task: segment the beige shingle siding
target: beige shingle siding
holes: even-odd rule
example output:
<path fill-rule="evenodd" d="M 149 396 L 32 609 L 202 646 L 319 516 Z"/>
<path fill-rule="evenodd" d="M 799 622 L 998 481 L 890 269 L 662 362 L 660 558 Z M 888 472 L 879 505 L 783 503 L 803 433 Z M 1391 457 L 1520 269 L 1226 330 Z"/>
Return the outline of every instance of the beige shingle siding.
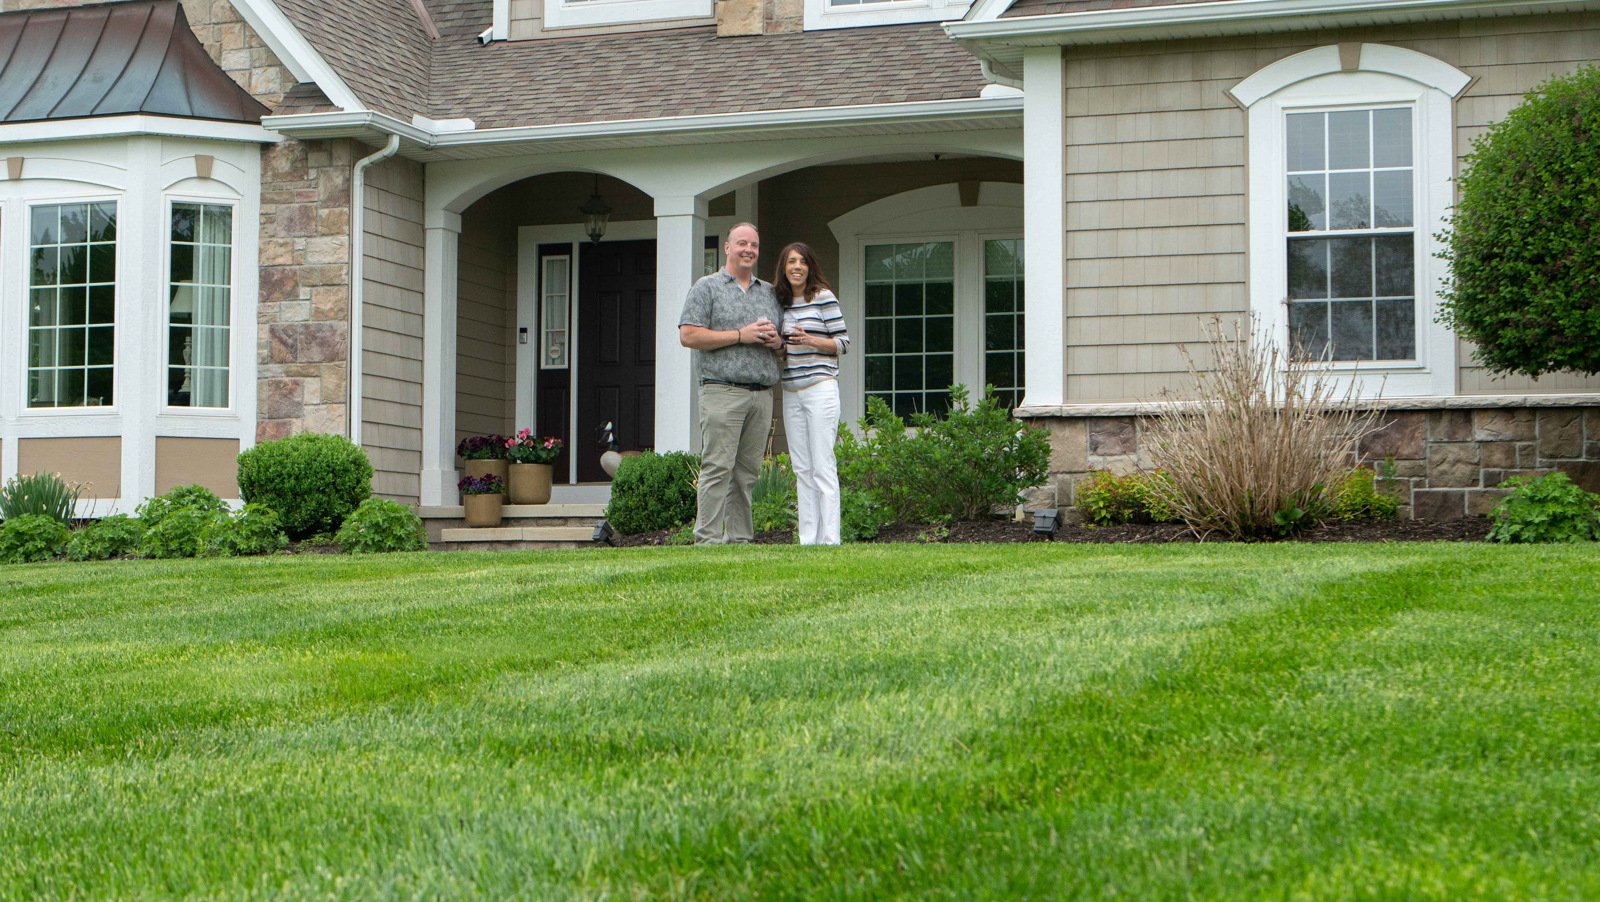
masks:
<path fill-rule="evenodd" d="M 396 157 L 366 170 L 363 338 L 363 442 L 374 467 L 374 490 L 380 495 L 412 501 L 418 499 L 422 438 L 423 273 L 423 185 L 421 164 Z"/>
<path fill-rule="evenodd" d="M 459 436 L 486 433 L 506 434 L 513 429 L 515 394 L 515 363 L 513 339 L 515 335 L 515 230 L 502 228 L 493 217 L 473 216 L 470 210 L 464 218 L 458 249 L 457 428 Z"/>
<path fill-rule="evenodd" d="M 1600 14 L 1576 14 L 1231 39 L 1069 50 L 1067 69 L 1067 337 L 1068 397 L 1075 402 L 1142 400 L 1187 383 L 1178 344 L 1199 340 L 1202 323 L 1212 314 L 1242 314 L 1248 307 L 1244 114 L 1224 95 L 1227 88 L 1265 65 L 1299 51 L 1344 41 L 1386 43 L 1422 52 L 1457 66 L 1476 78 L 1457 106 L 1457 152 L 1464 155 L 1475 137 L 1517 105 L 1526 90 L 1600 55 Z M 1539 380 L 1494 380 L 1462 353 L 1461 391 L 1465 393 L 1600 390 L 1600 378 L 1561 376 Z"/>

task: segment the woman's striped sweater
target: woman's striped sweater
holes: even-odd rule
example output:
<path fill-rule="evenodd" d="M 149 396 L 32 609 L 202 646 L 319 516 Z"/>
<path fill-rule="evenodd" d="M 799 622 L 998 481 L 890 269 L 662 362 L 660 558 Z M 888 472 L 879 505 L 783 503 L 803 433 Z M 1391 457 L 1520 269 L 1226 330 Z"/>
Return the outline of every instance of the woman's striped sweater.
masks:
<path fill-rule="evenodd" d="M 797 391 L 838 375 L 838 357 L 846 353 L 849 341 L 845 323 L 837 298 L 825 288 L 810 302 L 801 301 L 784 310 L 784 315 L 794 317 L 802 329 L 810 334 L 833 339 L 837 346 L 837 354 L 828 354 L 805 345 L 787 344 L 785 361 L 782 374 L 782 386 L 785 391 Z"/>

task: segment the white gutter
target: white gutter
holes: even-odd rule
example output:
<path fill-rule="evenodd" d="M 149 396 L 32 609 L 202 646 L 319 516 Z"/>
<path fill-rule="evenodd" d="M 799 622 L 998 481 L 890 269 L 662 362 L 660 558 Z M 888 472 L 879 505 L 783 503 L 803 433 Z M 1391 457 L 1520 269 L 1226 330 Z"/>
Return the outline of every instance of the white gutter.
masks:
<path fill-rule="evenodd" d="M 263 120 L 264 127 L 299 138 L 321 138 L 387 134 L 399 136 L 428 150 L 515 143 L 520 144 L 593 139 L 614 139 L 699 133 L 777 131 L 831 126 L 897 123 L 1021 115 L 1021 97 L 985 98 L 863 105 L 795 110 L 775 110 L 676 117 L 661 117 L 595 122 L 464 130 L 431 130 L 374 111 L 316 113 L 270 116 Z"/>
<path fill-rule="evenodd" d="M 1214 33 L 1218 26 L 1239 22 L 1258 22 L 1315 17 L 1362 16 L 1367 21 L 1405 14 L 1483 11 L 1506 13 L 1551 11 L 1594 5 L 1590 0 L 1410 0 L 1219 0 L 1201 3 L 1178 3 L 1160 6 L 1103 10 L 979 21 L 944 22 L 943 28 L 952 38 L 965 41 L 985 41 L 1016 46 L 1091 43 L 1138 39 L 1141 32 L 1193 28 L 1196 34 Z"/>
<path fill-rule="evenodd" d="M 353 444 L 362 445 L 361 424 L 363 392 L 363 337 L 365 169 L 398 153 L 401 139 L 398 134 L 392 134 L 382 149 L 355 162 L 350 192 L 351 203 L 350 280 L 350 333 L 347 356 L 349 363 L 347 379 L 347 435 Z"/>

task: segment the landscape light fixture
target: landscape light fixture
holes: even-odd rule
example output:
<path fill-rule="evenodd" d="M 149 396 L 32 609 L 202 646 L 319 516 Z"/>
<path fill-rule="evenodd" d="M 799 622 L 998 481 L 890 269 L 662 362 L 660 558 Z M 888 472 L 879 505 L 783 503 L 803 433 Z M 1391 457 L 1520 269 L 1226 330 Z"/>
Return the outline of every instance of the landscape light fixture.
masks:
<path fill-rule="evenodd" d="M 1053 540 L 1057 530 L 1059 514 L 1058 509 L 1039 509 L 1034 512 L 1034 519 L 1033 534 L 1044 537 L 1048 540 Z"/>
<path fill-rule="evenodd" d="M 585 228 L 586 232 L 593 243 L 599 243 L 605 234 L 612 209 L 603 199 L 599 192 L 598 175 L 594 175 L 594 190 L 590 198 L 580 207 L 580 211 L 585 217 Z"/>
<path fill-rule="evenodd" d="M 602 520 L 595 525 L 592 537 L 592 541 L 597 542 L 602 542 L 608 545 L 614 544 L 613 540 L 614 536 L 614 531 L 607 521 Z"/>

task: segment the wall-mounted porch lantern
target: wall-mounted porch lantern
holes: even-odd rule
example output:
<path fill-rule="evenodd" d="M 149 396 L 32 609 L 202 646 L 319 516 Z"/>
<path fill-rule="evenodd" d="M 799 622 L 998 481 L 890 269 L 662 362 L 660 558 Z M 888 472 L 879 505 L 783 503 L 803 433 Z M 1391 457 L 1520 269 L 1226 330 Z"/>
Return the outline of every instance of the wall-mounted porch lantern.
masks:
<path fill-rule="evenodd" d="M 600 242 L 606 231 L 612 208 L 604 201 L 599 192 L 598 185 L 598 175 L 594 176 L 594 190 L 591 196 L 580 208 L 585 217 L 585 230 L 592 242 L 596 243 Z"/>

